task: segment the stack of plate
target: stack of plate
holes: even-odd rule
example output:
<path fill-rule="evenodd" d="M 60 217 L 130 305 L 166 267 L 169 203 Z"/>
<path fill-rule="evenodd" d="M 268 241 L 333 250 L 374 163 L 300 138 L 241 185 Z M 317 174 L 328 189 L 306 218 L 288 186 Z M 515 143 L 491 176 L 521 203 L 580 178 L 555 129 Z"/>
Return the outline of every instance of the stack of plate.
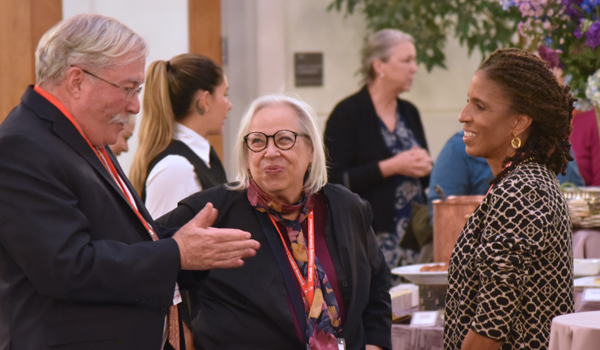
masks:
<path fill-rule="evenodd" d="M 446 289 L 448 282 L 448 271 L 420 271 L 425 266 L 441 265 L 439 264 L 419 264 L 415 265 L 412 265 L 393 268 L 392 273 L 399 275 L 418 285 L 419 301 L 419 311 L 425 311 L 445 309 L 445 299 Z"/>
<path fill-rule="evenodd" d="M 600 259 L 574 259 L 574 276 L 579 278 L 574 279 L 574 283 L 576 290 L 580 290 L 584 288 L 600 288 L 600 276 L 596 276 L 600 273 Z M 590 277 L 581 277 L 583 276 L 592 276 Z"/>
<path fill-rule="evenodd" d="M 448 271 L 421 272 L 420 270 L 425 266 L 437 265 L 436 264 L 423 264 L 411 265 L 394 268 L 392 271 L 393 274 L 399 275 L 405 278 L 415 284 L 420 285 L 443 285 L 448 283 Z"/>
<path fill-rule="evenodd" d="M 418 305 L 418 286 L 411 284 L 401 284 L 391 288 L 390 290 L 392 305 L 393 319 L 399 318 L 406 315 L 411 313 Z"/>

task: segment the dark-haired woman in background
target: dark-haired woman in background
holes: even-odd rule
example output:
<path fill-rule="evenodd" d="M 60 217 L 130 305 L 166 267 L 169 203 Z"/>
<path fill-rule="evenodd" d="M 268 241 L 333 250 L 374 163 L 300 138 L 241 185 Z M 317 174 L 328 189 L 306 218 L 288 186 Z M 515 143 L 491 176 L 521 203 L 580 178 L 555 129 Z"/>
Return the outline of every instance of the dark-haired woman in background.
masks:
<path fill-rule="evenodd" d="M 332 112 L 327 123 L 324 141 L 330 159 L 329 178 L 331 182 L 342 184 L 368 201 L 374 212 L 373 227 L 389 268 L 416 262 L 418 251 L 400 246 L 412 216 L 412 203 L 425 204 L 424 190 L 427 186 L 432 164 L 427 149 L 427 144 L 419 113 L 416 107 L 409 102 L 398 98 L 399 94 L 410 90 L 417 70 L 416 51 L 411 35 L 393 29 L 386 29 L 372 34 L 362 51 L 362 73 L 365 85 L 359 92 L 341 101 Z"/>
<path fill-rule="evenodd" d="M 461 233 L 453 252 L 450 262 L 446 300 L 445 349 L 547 349 L 552 318 L 573 311 L 573 268 L 570 213 L 556 177 L 557 172 L 564 174 L 571 157 L 569 140 L 574 99 L 569 92 L 569 87 L 560 85 L 545 63 L 539 57 L 518 49 L 503 49 L 493 53 L 482 63 L 472 79 L 468 94 L 468 102 L 458 119 L 464 124 L 466 151 L 469 155 L 486 158 L 495 177 L 492 187 Z"/>
<path fill-rule="evenodd" d="M 154 62 L 147 68 L 143 102 L 143 112 L 139 135 L 139 147 L 135 156 L 130 173 L 130 179 L 134 187 L 143 198 L 151 215 L 156 218 L 175 208 L 179 200 L 207 188 L 226 182 L 225 172 L 216 152 L 207 141 L 208 136 L 221 134 L 224 121 L 232 106 L 227 97 L 228 83 L 221 67 L 205 56 L 193 54 L 181 54 L 168 61 L 160 60 Z"/>

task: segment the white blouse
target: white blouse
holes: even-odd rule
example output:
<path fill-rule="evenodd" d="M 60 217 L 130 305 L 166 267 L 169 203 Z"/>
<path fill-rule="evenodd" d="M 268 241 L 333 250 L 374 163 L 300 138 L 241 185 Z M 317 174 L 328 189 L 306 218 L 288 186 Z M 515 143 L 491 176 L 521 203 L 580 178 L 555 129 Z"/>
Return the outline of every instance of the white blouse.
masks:
<path fill-rule="evenodd" d="M 146 183 L 146 206 L 153 218 L 155 219 L 176 208 L 178 202 L 192 194 L 201 191 L 202 187 L 199 179 L 197 175 L 194 171 L 194 167 L 185 157 L 178 155 L 168 155 L 156 164 L 148 176 Z M 181 124 L 175 122 L 175 127 L 173 138 L 184 143 L 210 167 L 210 145 L 207 140 L 192 130 Z"/>

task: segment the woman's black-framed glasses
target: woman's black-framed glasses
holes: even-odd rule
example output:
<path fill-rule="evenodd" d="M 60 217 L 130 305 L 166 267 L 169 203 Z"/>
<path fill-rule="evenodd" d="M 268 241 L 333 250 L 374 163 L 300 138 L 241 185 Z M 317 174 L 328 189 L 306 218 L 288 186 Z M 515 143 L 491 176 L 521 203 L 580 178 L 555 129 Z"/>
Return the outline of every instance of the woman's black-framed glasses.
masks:
<path fill-rule="evenodd" d="M 278 130 L 275 134 L 271 135 L 267 135 L 261 132 L 254 132 L 247 134 L 244 138 L 246 144 L 249 149 L 254 152 L 259 152 L 265 149 L 268 145 L 268 139 L 271 138 L 273 139 L 275 146 L 281 150 L 288 150 L 292 148 L 295 144 L 298 136 L 303 136 L 308 137 L 308 134 L 302 134 L 298 133 L 288 130 Z"/>
<path fill-rule="evenodd" d="M 119 85 L 106 80 L 84 69 L 80 68 L 84 73 L 89 75 L 102 81 L 119 89 L 125 93 L 125 98 L 130 100 L 133 96 L 138 95 L 141 93 L 143 87 L 142 86 L 134 87 L 136 88 L 131 88 L 123 87 Z"/>

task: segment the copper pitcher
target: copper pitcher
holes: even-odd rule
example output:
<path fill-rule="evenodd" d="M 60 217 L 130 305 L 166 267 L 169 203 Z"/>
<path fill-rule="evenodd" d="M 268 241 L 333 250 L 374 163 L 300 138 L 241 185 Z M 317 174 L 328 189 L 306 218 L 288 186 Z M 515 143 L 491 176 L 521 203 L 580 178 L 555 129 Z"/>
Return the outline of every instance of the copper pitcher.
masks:
<path fill-rule="evenodd" d="M 444 200 L 433 200 L 433 238 L 434 262 L 442 262 L 449 263 L 450 257 L 459 236 L 468 219 L 479 205 L 485 196 L 483 195 L 467 195 L 463 196 L 450 196 Z"/>

